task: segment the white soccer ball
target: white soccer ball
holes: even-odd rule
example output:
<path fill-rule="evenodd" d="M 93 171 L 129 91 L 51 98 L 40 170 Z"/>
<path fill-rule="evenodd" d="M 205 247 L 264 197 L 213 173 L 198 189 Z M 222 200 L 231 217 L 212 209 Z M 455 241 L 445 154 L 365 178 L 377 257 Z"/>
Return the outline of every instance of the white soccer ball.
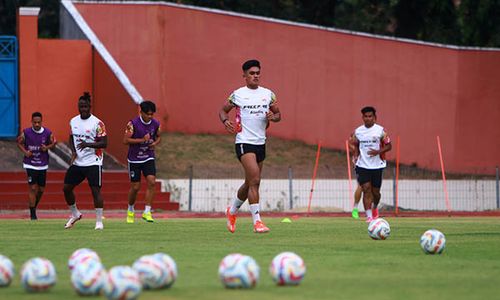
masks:
<path fill-rule="evenodd" d="M 390 235 L 390 228 L 389 223 L 385 220 L 381 218 L 377 218 L 369 223 L 368 229 L 368 233 L 371 238 L 375 240 L 383 240 L 387 239 Z"/>
<path fill-rule="evenodd" d="M 53 264 L 47 258 L 36 257 L 31 259 L 24 263 L 21 270 L 21 282 L 23 287 L 29 292 L 33 292 L 44 291 L 55 285 L 57 280 L 56 272 Z"/>
<path fill-rule="evenodd" d="M 178 276 L 178 272 L 176 263 L 171 256 L 168 255 L 164 253 L 159 252 L 159 253 L 152 254 L 154 258 L 159 260 L 163 262 L 166 273 L 166 277 L 164 283 L 163 288 L 168 288 L 172 286 L 176 280 Z"/>
<path fill-rule="evenodd" d="M 132 268 L 128 266 L 115 266 L 109 270 L 106 284 L 104 289 L 104 293 L 108 299 L 113 300 L 117 299 L 124 300 L 129 300 L 136 299 L 142 291 L 142 285 L 139 276 L 138 272 Z"/>
<path fill-rule="evenodd" d="M 296 254 L 292 252 L 283 252 L 274 257 L 271 263 L 269 271 L 274 281 L 279 285 L 297 285 L 301 282 L 305 275 L 306 271 L 306 267 L 301 257 Z"/>
<path fill-rule="evenodd" d="M 72 271 L 78 263 L 87 261 L 88 260 L 96 260 L 99 262 L 101 262 L 100 258 L 96 252 L 90 249 L 86 248 L 81 248 L 76 250 L 71 254 L 71 255 L 68 260 L 68 267 L 70 271 Z"/>
<path fill-rule="evenodd" d="M 136 260 L 132 266 L 138 273 L 142 284 L 143 289 L 156 289 L 164 287 L 168 276 L 165 263 L 161 259 L 157 258 L 152 255 L 145 255 Z"/>
<path fill-rule="evenodd" d="M 429 230 L 428 230 L 421 236 L 420 240 L 420 244 L 424 252 L 428 254 L 440 254 L 444 251 L 446 241 L 445 237 L 443 233 L 437 230 L 433 229 Z"/>
<path fill-rule="evenodd" d="M 255 260 L 252 257 L 236 253 L 237 254 L 229 254 L 220 262 L 218 271 L 221 282 L 227 288 L 251 288 L 255 286 L 259 278 L 259 267 Z"/>
<path fill-rule="evenodd" d="M 0 255 L 0 287 L 8 286 L 11 282 L 15 272 L 14 265 L 11 260 L 7 257 L 6 256 Z"/>
<path fill-rule="evenodd" d="M 94 259 L 90 259 L 83 262 L 78 263 L 71 273 L 71 282 L 74 289 L 79 295 L 99 295 L 104 287 L 107 281 L 107 275 L 106 271 L 101 262 Z"/>

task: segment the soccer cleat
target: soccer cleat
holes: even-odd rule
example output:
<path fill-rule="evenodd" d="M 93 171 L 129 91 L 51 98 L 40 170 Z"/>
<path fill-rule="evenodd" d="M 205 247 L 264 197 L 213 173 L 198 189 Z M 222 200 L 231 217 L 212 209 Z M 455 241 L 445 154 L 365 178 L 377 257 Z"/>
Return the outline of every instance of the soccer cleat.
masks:
<path fill-rule="evenodd" d="M 81 219 L 83 215 L 81 213 L 80 215 L 76 217 L 72 216 L 70 218 L 65 225 L 64 229 L 68 229 L 72 228 L 77 221 L 81 220 Z"/>
<path fill-rule="evenodd" d="M 102 222 L 96 222 L 95 230 L 103 230 L 103 226 L 104 227 Z"/>
<path fill-rule="evenodd" d="M 227 229 L 232 233 L 234 233 L 236 228 L 235 223 L 236 225 L 236 215 L 232 215 L 230 212 L 230 207 L 227 207 L 226 213 L 227 219 Z"/>
<path fill-rule="evenodd" d="M 366 218 L 366 223 L 371 223 L 374 219 L 375 218 L 369 217 Z"/>
<path fill-rule="evenodd" d="M 256 221 L 256 223 L 254 225 L 254 232 L 257 233 L 266 233 L 270 231 L 270 229 L 264 225 L 264 223 L 260 221 Z"/>
<path fill-rule="evenodd" d="M 131 211 L 127 210 L 126 224 L 127 223 L 134 223 L 134 221 L 135 213 Z"/>
<path fill-rule="evenodd" d="M 378 208 L 374 208 L 372 209 L 373 219 L 375 219 L 379 218 L 379 215 Z"/>
<path fill-rule="evenodd" d="M 352 218 L 355 219 L 359 219 L 359 213 L 358 208 L 354 208 L 352 211 Z"/>
<path fill-rule="evenodd" d="M 154 222 L 154 218 L 153 220 L 151 212 L 146 212 L 148 213 L 143 213 L 142 215 L 142 219 L 148 222 Z"/>

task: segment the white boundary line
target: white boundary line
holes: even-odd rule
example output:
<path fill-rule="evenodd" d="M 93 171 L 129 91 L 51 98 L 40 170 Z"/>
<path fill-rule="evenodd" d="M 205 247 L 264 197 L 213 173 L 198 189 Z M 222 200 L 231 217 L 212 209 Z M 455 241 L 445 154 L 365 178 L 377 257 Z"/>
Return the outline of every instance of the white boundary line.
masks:
<path fill-rule="evenodd" d="M 103 44 L 98 38 L 93 31 L 88 25 L 71 1 L 67 0 L 63 0 L 61 3 L 63 4 L 65 8 L 88 39 L 105 61 L 136 104 L 141 103 L 143 99 L 142 97 L 135 87 L 130 81 L 128 77 L 111 55 Z"/>
<path fill-rule="evenodd" d="M 360 32 L 338 29 L 331 27 L 327 27 L 302 23 L 282 20 L 273 18 L 252 15 L 232 12 L 215 9 L 199 7 L 190 5 L 162 2 L 134 1 L 94 1 L 90 0 L 86 1 L 81 1 L 77 0 L 75 1 L 63 0 L 63 2 L 70 2 L 84 4 L 109 4 L 132 5 L 156 5 L 173 7 L 207 12 L 211 13 L 231 16 L 251 19 L 274 23 L 313 29 L 346 34 L 365 37 L 407 43 L 448 49 L 474 51 L 500 51 L 500 48 L 480 47 L 468 47 L 451 45 L 436 43 L 426 42 L 403 38 L 398 38 L 387 36 L 371 34 Z"/>

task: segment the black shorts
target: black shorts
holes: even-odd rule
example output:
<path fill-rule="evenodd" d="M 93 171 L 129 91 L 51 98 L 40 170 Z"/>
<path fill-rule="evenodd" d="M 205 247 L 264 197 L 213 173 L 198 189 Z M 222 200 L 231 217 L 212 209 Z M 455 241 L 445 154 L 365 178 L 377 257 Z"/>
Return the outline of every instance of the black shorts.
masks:
<path fill-rule="evenodd" d="M 241 143 L 239 144 L 235 144 L 235 149 L 237 157 L 240 162 L 242 156 L 247 153 L 255 153 L 257 161 L 257 163 L 259 163 L 265 160 L 266 155 L 266 151 L 265 144 L 261 145 L 245 144 Z"/>
<path fill-rule="evenodd" d="M 145 178 L 146 177 L 151 175 L 156 176 L 156 172 L 155 161 L 154 159 L 141 163 L 133 163 L 129 162 L 128 165 L 129 173 L 129 177 L 131 182 L 140 182 L 141 178 L 141 171 Z"/>
<path fill-rule="evenodd" d="M 371 185 L 376 188 L 381 188 L 382 183 L 383 171 L 385 169 L 369 169 L 361 168 L 356 166 L 356 170 L 357 180 L 359 184 L 359 185 L 363 185 L 364 183 L 371 182 Z"/>
<path fill-rule="evenodd" d="M 80 184 L 83 180 L 87 179 L 89 186 L 101 187 L 102 183 L 102 166 L 95 165 L 91 166 L 81 166 L 71 165 L 67 171 L 64 180 L 64 184 L 75 185 Z"/>
<path fill-rule="evenodd" d="M 27 180 L 29 185 L 35 185 L 35 184 L 42 187 L 45 187 L 46 183 L 46 171 L 48 170 L 38 170 L 34 169 L 26 168 L 27 176 Z"/>

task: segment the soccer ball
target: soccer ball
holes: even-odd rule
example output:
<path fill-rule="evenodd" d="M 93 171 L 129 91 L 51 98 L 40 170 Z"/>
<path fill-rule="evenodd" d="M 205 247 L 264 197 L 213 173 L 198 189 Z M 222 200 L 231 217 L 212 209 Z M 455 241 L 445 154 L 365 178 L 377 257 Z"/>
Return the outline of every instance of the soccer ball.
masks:
<path fill-rule="evenodd" d="M 369 223 L 368 229 L 368 233 L 371 238 L 375 240 L 383 240 L 387 239 L 390 235 L 390 228 L 389 223 L 385 220 L 381 218 L 377 218 Z"/>
<path fill-rule="evenodd" d="M 274 281 L 279 285 L 297 285 L 301 282 L 305 275 L 306 271 L 306 267 L 301 257 L 296 254 L 292 252 L 283 252 L 274 257 L 271 263 L 269 271 Z"/>
<path fill-rule="evenodd" d="M 55 269 L 53 264 L 47 258 L 36 257 L 31 259 L 24 263 L 21 270 L 21 281 L 22 285 L 26 291 L 31 292 L 45 291 L 56 284 L 57 278 Z"/>
<path fill-rule="evenodd" d="M 154 258 L 159 260 L 163 262 L 167 277 L 165 278 L 164 283 L 162 287 L 167 288 L 168 288 L 173 285 L 177 278 L 178 274 L 178 272 L 176 264 L 172 257 L 164 253 L 159 252 L 159 253 L 152 254 Z"/>
<path fill-rule="evenodd" d="M 104 293 L 108 299 L 112 300 L 116 299 L 125 300 L 129 300 L 136 299 L 142 291 L 142 285 L 139 276 L 138 272 L 132 268 L 128 266 L 115 266 L 109 270 L 106 284 L 104 288 Z"/>
<path fill-rule="evenodd" d="M 153 255 L 145 255 L 136 260 L 132 266 L 138 273 L 142 284 L 143 289 L 156 289 L 161 288 L 166 286 L 170 278 L 167 268 L 166 264 L 160 258 Z"/>
<path fill-rule="evenodd" d="M 105 269 L 99 260 L 91 259 L 80 263 L 72 270 L 71 275 L 71 282 L 76 292 L 80 295 L 99 295 L 101 291 L 106 284 L 107 276 Z"/>
<path fill-rule="evenodd" d="M 252 257 L 240 254 L 230 254 L 223 258 L 224 259 L 220 262 L 218 271 L 220 279 L 223 285 L 227 288 L 250 288 L 255 286 L 259 278 L 259 267 L 256 262 Z"/>
<path fill-rule="evenodd" d="M 11 260 L 7 257 L 2 255 L 0 255 L 0 287 L 7 286 L 11 283 L 12 279 L 13 278 L 15 269 L 14 270 L 14 265 Z"/>
<path fill-rule="evenodd" d="M 78 263 L 87 261 L 88 260 L 96 260 L 100 263 L 100 258 L 96 252 L 90 249 L 86 248 L 82 248 L 75 250 L 69 258 L 68 263 L 68 267 L 70 271 L 72 271 Z"/>
<path fill-rule="evenodd" d="M 428 230 L 421 236 L 420 240 L 420 244 L 424 252 L 428 254 L 440 254 L 444 251 L 446 241 L 445 237 L 443 233 L 437 230 L 433 229 L 429 230 Z"/>

